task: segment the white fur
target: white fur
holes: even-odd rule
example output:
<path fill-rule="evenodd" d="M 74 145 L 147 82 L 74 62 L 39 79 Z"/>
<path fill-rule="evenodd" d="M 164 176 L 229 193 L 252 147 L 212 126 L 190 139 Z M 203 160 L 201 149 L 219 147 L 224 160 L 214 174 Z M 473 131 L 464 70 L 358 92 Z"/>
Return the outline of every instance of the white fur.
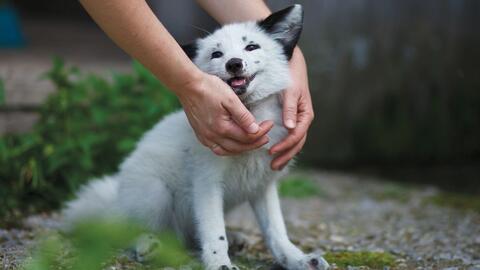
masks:
<path fill-rule="evenodd" d="M 194 61 L 201 69 L 226 80 L 230 76 L 225 70 L 225 62 L 234 57 L 243 59 L 246 74 L 258 73 L 241 98 L 258 121 L 273 120 L 275 125 L 270 134 L 270 143 L 260 149 L 234 157 L 219 157 L 198 142 L 184 112 L 180 111 L 169 115 L 144 135 L 134 152 L 124 161 L 116 175 L 92 182 L 78 194 L 78 199 L 69 203 L 65 213 L 67 222 L 71 224 L 83 219 L 99 216 L 119 215 L 139 221 L 154 230 L 173 229 L 186 244 L 197 245 L 201 248 L 201 257 L 207 268 L 217 270 L 223 265 L 234 270 L 229 258 L 224 219 L 224 212 L 245 201 L 249 201 L 255 212 L 268 246 L 279 263 L 289 269 L 324 269 L 327 265 L 320 256 L 306 255 L 289 241 L 281 212 L 275 181 L 287 172 L 288 167 L 279 172 L 270 170 L 271 157 L 268 153 L 268 148 L 286 136 L 288 132 L 283 127 L 279 93 L 289 85 L 289 72 L 287 60 L 280 45 L 253 22 L 225 26 L 198 42 L 198 53 Z M 260 45 L 260 49 L 248 52 L 243 49 L 250 40 Z M 225 55 L 217 59 L 211 59 L 211 53 L 219 48 Z M 320 261 L 319 267 L 312 267 L 309 263 L 313 257 Z"/>
<path fill-rule="evenodd" d="M 254 22 L 226 25 L 212 34 L 197 42 L 199 49 L 194 61 L 201 69 L 208 73 L 216 75 L 225 80 L 232 76 L 225 69 L 226 62 L 232 58 L 239 58 L 243 60 L 244 72 L 249 75 L 259 73 L 256 77 L 250 84 L 247 92 L 240 97 L 247 105 L 263 99 L 284 89 L 289 85 L 290 79 L 287 60 L 279 43 L 274 40 L 267 34 Z M 261 48 L 250 52 L 243 49 L 251 42 L 261 45 Z M 212 52 L 219 50 L 223 52 L 223 56 L 219 58 L 211 59 Z"/>

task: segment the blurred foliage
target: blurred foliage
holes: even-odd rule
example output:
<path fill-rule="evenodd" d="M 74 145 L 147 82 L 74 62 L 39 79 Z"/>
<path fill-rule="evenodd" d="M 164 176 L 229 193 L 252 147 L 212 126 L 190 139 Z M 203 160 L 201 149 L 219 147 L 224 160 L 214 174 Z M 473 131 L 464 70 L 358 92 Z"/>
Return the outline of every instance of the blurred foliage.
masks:
<path fill-rule="evenodd" d="M 68 234 L 62 235 L 57 233 L 47 235 L 40 243 L 34 251 L 33 257 L 24 262 L 24 270 L 45 270 L 60 269 L 83 270 L 96 270 L 105 269 L 106 265 L 119 263 L 124 264 L 129 262 L 118 261 L 118 255 L 125 252 L 128 248 L 133 248 L 136 242 L 143 234 L 150 233 L 141 227 L 133 223 L 108 220 L 92 220 L 78 225 Z M 187 253 L 185 249 L 172 233 L 162 233 L 155 236 L 158 240 L 158 244 L 152 251 L 149 261 L 149 266 L 153 266 L 153 270 L 159 267 L 177 267 L 191 262 L 192 260 Z"/>
<path fill-rule="evenodd" d="M 310 180 L 308 177 L 300 175 L 292 175 L 283 180 L 279 184 L 279 192 L 280 196 L 284 197 L 299 198 L 305 198 L 314 196 L 325 195 L 311 178 Z"/>
<path fill-rule="evenodd" d="M 0 217 L 5 221 L 14 220 L 20 211 L 28 210 L 33 211 L 48 207 L 58 207 L 62 201 L 68 198 L 80 185 L 93 176 L 98 176 L 115 171 L 119 163 L 134 147 L 139 137 L 163 116 L 180 107 L 176 97 L 171 93 L 148 71 L 138 63 L 133 63 L 133 74 L 122 74 L 114 73 L 111 78 L 107 79 L 94 75 L 85 75 L 75 68 L 65 66 L 61 59 L 54 59 L 53 67 L 45 76 L 56 86 L 56 90 L 40 108 L 38 122 L 30 133 L 15 135 L 6 135 L 0 138 Z"/>
<path fill-rule="evenodd" d="M 350 266 L 355 267 L 364 266 L 368 267 L 372 269 L 385 269 L 385 267 L 393 266 L 395 262 L 395 258 L 392 254 L 384 252 L 370 252 L 364 251 L 358 252 L 346 251 L 341 252 L 330 252 L 325 254 L 324 257 L 330 264 L 335 264 L 342 269 L 346 269 Z"/>

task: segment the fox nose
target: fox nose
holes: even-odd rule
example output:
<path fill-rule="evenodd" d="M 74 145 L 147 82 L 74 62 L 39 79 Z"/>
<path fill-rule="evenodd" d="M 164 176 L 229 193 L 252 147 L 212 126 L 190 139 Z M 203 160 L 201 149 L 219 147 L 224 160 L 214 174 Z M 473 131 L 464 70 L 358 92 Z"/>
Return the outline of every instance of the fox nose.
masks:
<path fill-rule="evenodd" d="M 226 62 L 226 69 L 229 73 L 234 74 L 239 73 L 243 68 L 243 60 L 239 58 L 232 58 Z"/>

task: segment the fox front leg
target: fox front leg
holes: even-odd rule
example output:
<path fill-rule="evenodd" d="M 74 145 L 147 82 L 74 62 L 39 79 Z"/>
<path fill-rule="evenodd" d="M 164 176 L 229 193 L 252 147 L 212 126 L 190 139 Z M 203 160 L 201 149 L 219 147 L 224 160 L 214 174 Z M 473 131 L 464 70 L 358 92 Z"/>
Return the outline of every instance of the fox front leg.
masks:
<path fill-rule="evenodd" d="M 214 176 L 210 175 L 207 177 L 197 176 L 193 183 L 193 207 L 197 229 L 198 236 L 200 241 L 202 260 L 207 270 L 238 270 L 238 267 L 232 265 L 228 253 L 228 243 L 226 235 L 223 207 L 223 190 L 221 184 L 221 180 Z"/>
<path fill-rule="evenodd" d="M 251 199 L 250 202 L 255 213 L 258 222 L 262 231 L 267 246 L 278 263 L 285 268 L 289 270 L 323 270 L 328 269 L 329 265 L 321 256 L 314 254 L 305 254 L 299 249 L 289 240 L 284 222 L 277 191 L 276 182 L 272 181 L 267 187 L 263 194 Z"/>

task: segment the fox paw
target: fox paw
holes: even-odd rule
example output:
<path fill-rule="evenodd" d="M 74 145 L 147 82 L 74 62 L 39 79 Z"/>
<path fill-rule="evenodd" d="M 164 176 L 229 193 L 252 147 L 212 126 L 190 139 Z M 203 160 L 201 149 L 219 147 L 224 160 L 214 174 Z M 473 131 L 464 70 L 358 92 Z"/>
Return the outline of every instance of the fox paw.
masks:
<path fill-rule="evenodd" d="M 140 236 L 137 240 L 137 242 L 135 248 L 135 257 L 136 261 L 141 262 L 147 262 L 151 260 L 155 256 L 157 248 L 159 247 L 160 243 L 159 239 L 155 236 L 151 234 L 145 234 Z"/>
<path fill-rule="evenodd" d="M 236 266 L 231 264 L 230 265 L 224 264 L 223 265 L 217 266 L 211 265 L 207 265 L 205 269 L 210 270 L 240 270 L 239 267 Z"/>
<path fill-rule="evenodd" d="M 304 255 L 306 256 L 296 263 L 294 263 L 294 267 L 288 269 L 291 270 L 328 270 L 330 266 L 329 265 L 325 259 L 321 256 L 317 254 L 313 253 L 307 255 Z"/>
<path fill-rule="evenodd" d="M 250 245 L 248 236 L 245 233 L 237 231 L 227 231 L 228 247 L 229 245 L 228 253 L 231 255 L 235 254 L 249 247 Z"/>
<path fill-rule="evenodd" d="M 282 265 L 277 264 L 273 266 L 270 270 L 328 270 L 330 266 L 329 265 L 324 258 L 317 254 L 310 254 L 304 256 L 304 257 L 298 260 L 292 260 L 288 261 L 287 265 L 282 266 Z"/>
<path fill-rule="evenodd" d="M 223 265 L 219 267 L 218 270 L 238 270 L 240 269 L 236 266 L 234 265 L 226 266 L 228 265 Z"/>

